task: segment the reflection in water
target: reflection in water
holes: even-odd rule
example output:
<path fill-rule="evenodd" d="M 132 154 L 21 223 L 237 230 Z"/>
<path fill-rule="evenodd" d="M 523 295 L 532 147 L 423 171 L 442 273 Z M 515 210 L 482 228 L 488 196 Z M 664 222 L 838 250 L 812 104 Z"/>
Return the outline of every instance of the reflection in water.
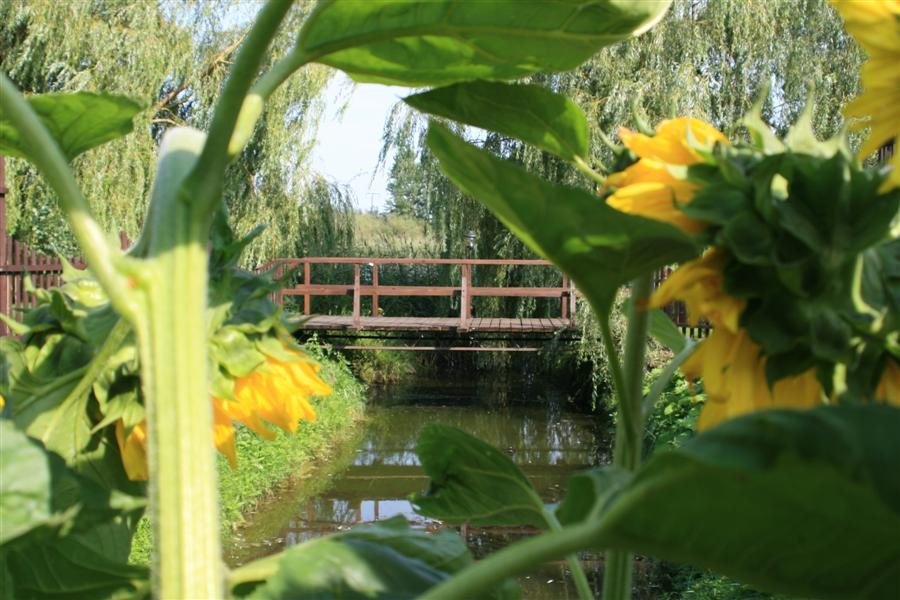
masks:
<path fill-rule="evenodd" d="M 428 484 L 415 451 L 417 439 L 423 427 L 431 423 L 440 423 L 457 427 L 476 436 L 507 453 L 528 477 L 546 502 L 553 503 L 561 499 L 568 476 L 575 471 L 608 461 L 597 449 L 608 452 L 609 443 L 605 436 L 606 428 L 599 425 L 595 417 L 564 411 L 558 396 L 550 395 L 535 397 L 525 393 L 512 402 L 510 389 L 505 384 L 499 401 L 483 386 L 456 384 L 414 386 L 406 395 L 393 389 L 388 402 L 385 395 L 375 398 L 367 410 L 367 420 L 362 438 L 344 471 L 334 478 L 325 493 L 299 502 L 287 500 L 278 510 L 289 511 L 276 532 L 263 532 L 260 539 L 252 540 L 253 522 L 243 533 L 242 547 L 231 556 L 231 562 L 239 564 L 305 540 L 348 528 L 354 524 L 378 521 L 402 514 L 415 527 L 431 530 L 442 528 L 442 524 L 416 514 L 406 499 L 411 493 L 425 490 Z M 476 556 L 483 556 L 512 541 L 534 533 L 532 528 L 484 528 L 462 527 L 460 531 Z M 570 586 L 562 564 L 522 581 L 528 598 L 565 598 Z"/>

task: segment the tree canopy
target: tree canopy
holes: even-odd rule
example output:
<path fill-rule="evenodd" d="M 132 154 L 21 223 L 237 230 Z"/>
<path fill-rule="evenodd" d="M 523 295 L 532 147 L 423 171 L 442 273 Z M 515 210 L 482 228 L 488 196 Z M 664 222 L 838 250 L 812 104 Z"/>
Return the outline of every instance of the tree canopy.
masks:
<path fill-rule="evenodd" d="M 74 163 L 86 196 L 108 232 L 126 231 L 134 239 L 140 228 L 152 179 L 158 142 L 165 130 L 178 124 L 204 128 L 228 66 L 258 6 L 237 0 L 208 0 L 196 3 L 101 0 L 74 2 L 0 0 L 0 68 L 26 93 L 104 91 L 134 98 L 146 108 L 136 118 L 133 134 L 80 156 Z M 275 120 L 263 117 L 250 144 L 227 173 L 227 203 L 236 232 L 246 233 L 262 222 L 269 227 L 248 250 L 247 262 L 258 265 L 274 257 L 333 251 L 347 245 L 352 237 L 351 205 L 345 192 L 317 177 L 307 165 L 324 100 L 320 95 L 331 72 L 323 67 L 310 67 L 297 74 L 270 99 L 268 109 Z M 25 162 L 12 160 L 7 171 L 10 192 L 9 223 L 15 236 L 45 251 L 73 252 L 74 246 L 49 190 Z M 273 47 L 272 58 L 284 54 L 313 2 L 296 2 L 288 25 Z"/>

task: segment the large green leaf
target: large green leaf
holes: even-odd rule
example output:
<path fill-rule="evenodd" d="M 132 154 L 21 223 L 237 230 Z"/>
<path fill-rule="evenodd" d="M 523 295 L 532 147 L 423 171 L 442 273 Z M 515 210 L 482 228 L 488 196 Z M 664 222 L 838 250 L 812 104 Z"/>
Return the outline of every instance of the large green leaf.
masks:
<path fill-rule="evenodd" d="M 5 589 L 11 592 L 10 597 L 40 598 L 51 597 L 104 598 L 117 591 L 133 591 L 141 587 L 146 575 L 146 570 L 127 566 L 122 558 L 128 555 L 131 539 L 128 523 L 140 515 L 145 500 L 104 488 L 68 468 L 62 458 L 46 450 L 15 427 L 11 421 L 2 418 L 0 422 L 0 518 L 0 559 L 3 563 Z"/>
<path fill-rule="evenodd" d="M 92 543 L 77 536 L 69 536 L 50 543 L 22 548 L 15 547 L 4 551 L 6 566 L 17 597 L 33 599 L 75 599 L 84 600 L 116 598 L 143 598 L 149 596 L 148 574 L 145 568 L 127 564 L 124 559 L 114 560 L 98 552 Z"/>
<path fill-rule="evenodd" d="M 357 527 L 347 532 L 311 541 L 292 547 L 280 555 L 265 558 L 237 569 L 229 577 L 236 597 L 248 597 L 259 600 L 280 600 L 288 598 L 340 598 L 344 599 L 381 598 L 401 599 L 417 597 L 430 588 L 471 563 L 473 559 L 460 536 L 447 532 L 434 535 L 412 529 L 402 517 Z M 518 598 L 517 588 L 506 583 L 491 594 L 495 598 Z"/>
<path fill-rule="evenodd" d="M 12 422 L 6 419 L 0 419 L 0 501 L 0 545 L 46 523 L 51 515 L 51 503 L 50 472 L 46 453 L 23 433 L 16 429 Z"/>
<path fill-rule="evenodd" d="M 428 145 L 440 161 L 441 168 L 456 185 L 491 209 L 506 226 L 536 252 L 554 262 L 574 280 L 578 288 L 601 314 L 607 313 L 618 288 L 636 277 L 668 264 L 685 260 L 696 255 L 699 250 L 695 242 L 676 228 L 665 223 L 626 214 L 609 207 L 599 198 L 582 189 L 553 185 L 511 163 L 472 146 L 439 125 L 431 124 L 427 138 Z"/>
<path fill-rule="evenodd" d="M 680 449 L 655 455 L 620 493 L 601 518 L 606 520 L 599 543 L 712 569 L 771 591 L 815 598 L 893 598 L 900 586 L 900 409 L 879 405 L 822 408 L 808 411 L 768 411 L 727 422 L 689 441 Z"/>
<path fill-rule="evenodd" d="M 406 97 L 403 101 L 418 110 L 515 137 L 569 161 L 579 158 L 586 159 L 589 150 L 587 121 L 583 113 L 571 99 L 541 86 L 480 81 L 456 84 Z"/>
<path fill-rule="evenodd" d="M 440 425 L 430 425 L 424 429 L 417 442 L 417 453 L 424 469 L 431 480 L 429 489 L 424 493 L 414 495 L 411 500 L 417 512 L 449 523 L 481 525 L 522 525 L 529 524 L 541 527 L 548 527 L 544 503 L 527 478 L 508 456 L 490 445 L 456 428 Z"/>
<path fill-rule="evenodd" d="M 669 4 L 669 0 L 501 0 L 467 2 L 453 0 L 329 0 L 321 2 L 306 22 L 298 40 L 298 47 L 307 57 L 343 70 L 356 80 L 413 86 L 441 85 L 473 79 L 513 79 L 541 71 L 560 71 L 574 68 L 605 46 L 644 31 L 661 18 Z"/>
<path fill-rule="evenodd" d="M 66 94 L 48 94 L 31 96 L 28 101 L 59 144 L 65 155 L 70 160 L 87 150 L 130 133 L 133 128 L 132 118 L 141 110 L 141 106 L 133 100 L 120 96 L 102 95 L 85 92 Z M 0 154 L 29 158 L 30 154 L 27 143 L 23 141 L 18 131 L 4 114 L 0 112 Z"/>

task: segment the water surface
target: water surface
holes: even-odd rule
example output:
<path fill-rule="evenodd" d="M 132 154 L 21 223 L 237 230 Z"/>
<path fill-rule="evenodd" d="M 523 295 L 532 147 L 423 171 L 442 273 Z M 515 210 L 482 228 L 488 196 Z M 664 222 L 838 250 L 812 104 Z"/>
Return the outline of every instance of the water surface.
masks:
<path fill-rule="evenodd" d="M 415 527 L 433 531 L 444 525 L 416 514 L 407 499 L 411 493 L 424 491 L 429 486 L 415 452 L 417 437 L 428 423 L 452 425 L 476 436 L 507 453 L 526 474 L 547 504 L 559 501 L 564 494 L 566 478 L 575 471 L 608 462 L 607 427 L 594 416 L 568 411 L 565 396 L 553 390 L 536 391 L 530 386 L 480 380 L 443 382 L 423 381 L 378 391 L 373 396 L 359 440 L 335 460 L 341 467 L 324 481 L 299 479 L 296 486 L 284 490 L 240 531 L 228 562 L 240 564 L 302 541 L 365 523 L 402 515 Z M 576 597 L 564 564 L 560 562 L 522 581 L 525 598 L 561 598 Z M 482 556 L 516 539 L 534 534 L 531 528 L 464 528 L 458 528 L 476 556 Z M 311 497 L 302 490 L 312 488 L 323 490 Z M 597 557 L 584 555 L 591 565 Z"/>

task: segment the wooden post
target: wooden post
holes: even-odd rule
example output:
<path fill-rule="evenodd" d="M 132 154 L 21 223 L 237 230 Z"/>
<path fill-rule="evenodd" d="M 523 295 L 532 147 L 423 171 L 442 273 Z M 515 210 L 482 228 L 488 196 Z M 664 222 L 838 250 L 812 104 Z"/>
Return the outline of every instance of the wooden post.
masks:
<path fill-rule="evenodd" d="M 361 265 L 358 263 L 354 263 L 354 277 L 353 300 L 353 322 L 355 328 L 359 328 L 360 322 L 361 300 L 360 290 L 361 280 Z"/>
<path fill-rule="evenodd" d="M 308 259 L 304 259 L 304 277 L 303 282 L 306 287 L 306 291 L 304 295 L 304 314 L 307 315 L 311 314 L 311 300 L 309 288 L 311 284 L 310 277 L 311 279 L 311 267 Z"/>
<path fill-rule="evenodd" d="M 561 319 L 566 320 L 568 317 L 569 308 L 568 304 L 568 300 L 570 296 L 570 292 L 563 292 L 563 293 L 560 299 L 561 301 Z M 562 283 L 561 287 L 566 288 L 568 287 L 568 277 L 563 273 L 562 279 Z"/>
<path fill-rule="evenodd" d="M 6 196 L 7 190 L 5 176 L 5 157 L 0 156 L 0 268 L 8 266 L 10 262 L 10 252 L 11 246 L 6 227 Z M 9 316 L 11 312 L 11 291 L 12 275 L 4 272 L 0 271 L 0 313 Z M 4 322 L 0 321 L 0 335 L 5 336 L 11 333 L 9 329 Z"/>
<path fill-rule="evenodd" d="M 574 326 L 576 323 L 576 309 L 577 293 L 576 288 L 573 281 L 569 281 L 569 295 L 568 299 L 569 309 L 569 319 L 570 325 Z"/>
<path fill-rule="evenodd" d="M 460 308 L 460 330 L 464 331 L 468 330 L 471 313 L 471 309 L 470 305 L 471 301 L 470 293 L 471 275 L 471 264 L 464 262 L 461 266 L 461 285 Z"/>
<path fill-rule="evenodd" d="M 369 263 L 369 265 L 372 270 L 372 284 L 373 288 L 372 297 L 372 316 L 376 317 L 380 316 L 379 309 L 379 296 L 378 292 L 379 280 L 379 274 L 380 266 L 377 264 Z"/>

